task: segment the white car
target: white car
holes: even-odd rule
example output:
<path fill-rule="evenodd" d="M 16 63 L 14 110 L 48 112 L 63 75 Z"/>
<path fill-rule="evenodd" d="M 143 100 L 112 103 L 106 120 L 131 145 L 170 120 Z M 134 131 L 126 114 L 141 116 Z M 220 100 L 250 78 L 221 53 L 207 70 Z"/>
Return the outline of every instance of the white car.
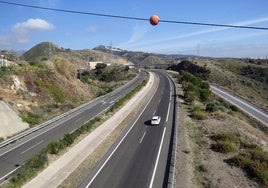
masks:
<path fill-rule="evenodd" d="M 161 119 L 161 117 L 159 116 L 153 116 L 151 120 L 151 125 L 158 125 L 160 123 Z"/>

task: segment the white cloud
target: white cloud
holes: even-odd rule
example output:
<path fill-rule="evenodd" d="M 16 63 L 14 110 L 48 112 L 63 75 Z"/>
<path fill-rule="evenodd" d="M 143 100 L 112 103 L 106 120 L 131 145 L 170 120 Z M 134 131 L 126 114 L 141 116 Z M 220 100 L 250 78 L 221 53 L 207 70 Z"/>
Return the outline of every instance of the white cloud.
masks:
<path fill-rule="evenodd" d="M 96 26 L 91 26 L 87 28 L 87 31 L 91 32 L 95 32 L 98 31 L 98 27 Z"/>
<path fill-rule="evenodd" d="M 36 18 L 38 19 L 36 19 L 31 18 L 24 22 L 21 22 L 17 23 L 11 28 L 11 32 L 8 33 L 10 34 L 6 34 L 0 35 L 0 50 L 1 48 L 6 49 L 11 49 L 15 47 L 19 44 L 24 44 L 30 42 L 32 38 L 34 35 L 35 34 L 42 31 L 48 31 L 54 29 L 54 25 L 42 19 Z"/>
<path fill-rule="evenodd" d="M 17 23 L 13 26 L 12 31 L 16 33 L 29 33 L 34 31 L 51 30 L 55 27 L 54 26 L 46 21 L 42 19 L 31 19 L 33 18 L 29 19 L 25 22 L 19 23 Z"/>

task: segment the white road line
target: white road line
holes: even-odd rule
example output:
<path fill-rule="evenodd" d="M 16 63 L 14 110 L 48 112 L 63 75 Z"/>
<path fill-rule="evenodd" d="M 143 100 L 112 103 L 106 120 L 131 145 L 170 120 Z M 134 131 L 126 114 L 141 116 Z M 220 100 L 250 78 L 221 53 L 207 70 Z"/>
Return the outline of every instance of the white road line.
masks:
<path fill-rule="evenodd" d="M 146 133 L 145 131 L 140 141 L 141 144 L 143 140 L 146 134 Z"/>
<path fill-rule="evenodd" d="M 219 92 L 224 94 L 232 98 L 233 99 L 234 99 L 238 102 L 243 104 L 253 110 L 261 114 L 267 118 L 268 116 L 268 115 L 261 111 L 255 108 L 241 100 L 240 100 L 237 98 L 229 94 L 228 93 L 221 90 L 213 86 L 209 86 L 218 91 L 219 91 Z"/>
<path fill-rule="evenodd" d="M 28 142 L 29 142 L 34 139 L 41 135 L 46 133 L 51 130 L 55 128 L 57 128 L 58 124 L 57 126 L 50 127 L 49 129 L 43 132 L 42 132 L 39 134 L 23 142 L 16 146 L 1 154 L 0 155 L 1 156 L 2 156 L 11 151 L 19 147 Z M 63 122 L 66 122 L 68 120 L 70 120 L 68 119 L 65 121 Z"/>
<path fill-rule="evenodd" d="M 1 181 L 7 177 L 21 167 L 18 167 L 16 168 L 10 172 L 8 173 L 4 176 L 0 178 L 0 182 Z M 1 183 L 0 185 L 2 185 Z"/>
<path fill-rule="evenodd" d="M 167 122 L 169 117 L 170 107 L 171 103 L 169 101 L 168 113 L 167 111 L 166 122 Z"/>
<path fill-rule="evenodd" d="M 0 154 L 0 157 L 13 150 L 19 147 L 28 142 L 29 142 L 34 139 L 40 136 L 41 135 L 46 133 L 53 129 L 59 127 L 57 126 L 62 125 L 58 123 L 56 126 L 51 127 L 45 131 L 27 140 L 12 148 Z M 84 123 L 88 123 L 88 122 L 96 117 L 102 113 L 104 112 L 102 111 L 100 112 L 96 115 Z M 62 123 L 66 122 L 72 118 L 69 118 L 65 119 L 65 120 L 60 123 Z M 104 111 L 108 111 L 107 110 L 109 107 L 104 110 Z"/>
<path fill-rule="evenodd" d="M 33 145 L 29 148 L 22 152 L 20 153 L 23 154 L 28 151 L 35 147 L 43 142 L 43 140 L 41 140 L 41 141 L 37 143 L 34 145 Z"/>
<path fill-rule="evenodd" d="M 156 171 L 158 164 L 161 151 L 162 147 L 165 134 L 166 128 L 167 127 L 165 127 L 163 132 L 161 141 L 160 146 L 158 152 L 157 159 L 156 160 L 154 169 L 152 177 L 149 188 L 152 188 L 153 186 L 154 179 L 155 177 Z"/>
<path fill-rule="evenodd" d="M 157 90 L 159 86 L 159 81 L 158 84 L 153 93 L 153 94 L 140 114 L 133 124 L 132 125 L 124 136 L 120 141 L 112 152 L 102 165 L 96 173 L 91 180 L 87 185 L 86 188 L 88 188 L 93 182 L 98 175 L 110 159 L 116 151 L 121 144 L 132 129 L 145 110 L 151 101 Z"/>

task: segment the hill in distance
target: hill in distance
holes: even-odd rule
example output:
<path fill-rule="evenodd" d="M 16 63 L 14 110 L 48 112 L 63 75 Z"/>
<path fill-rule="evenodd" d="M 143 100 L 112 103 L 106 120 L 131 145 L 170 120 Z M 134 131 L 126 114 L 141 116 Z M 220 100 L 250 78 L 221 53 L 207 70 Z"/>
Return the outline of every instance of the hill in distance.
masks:
<path fill-rule="evenodd" d="M 104 63 L 108 63 L 112 64 L 114 63 L 126 65 L 132 65 L 133 63 L 119 56 L 110 54 L 105 52 L 105 51 L 92 50 L 88 49 L 80 50 L 72 50 L 68 48 L 59 47 L 59 46 L 53 43 L 49 42 L 43 42 L 33 47 L 22 55 L 22 56 L 25 60 L 29 62 L 34 61 L 38 62 L 39 61 L 48 59 L 52 57 L 59 56 L 68 59 L 74 64 L 81 66 L 83 66 L 84 63 L 88 61 L 100 61 Z"/>

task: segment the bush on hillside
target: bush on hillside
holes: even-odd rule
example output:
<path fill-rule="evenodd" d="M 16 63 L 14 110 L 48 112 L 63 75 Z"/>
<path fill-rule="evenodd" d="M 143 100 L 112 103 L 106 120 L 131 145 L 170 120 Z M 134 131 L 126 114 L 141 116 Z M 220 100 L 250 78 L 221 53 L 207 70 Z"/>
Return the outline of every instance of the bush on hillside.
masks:
<path fill-rule="evenodd" d="M 195 100 L 199 100 L 203 102 L 208 101 L 209 101 L 211 94 L 211 90 L 210 92 L 209 85 L 205 82 L 204 82 L 198 77 L 190 73 L 185 71 L 181 71 L 179 78 L 178 76 L 178 81 L 182 83 L 183 88 L 186 100 L 186 101 L 191 102 Z"/>

